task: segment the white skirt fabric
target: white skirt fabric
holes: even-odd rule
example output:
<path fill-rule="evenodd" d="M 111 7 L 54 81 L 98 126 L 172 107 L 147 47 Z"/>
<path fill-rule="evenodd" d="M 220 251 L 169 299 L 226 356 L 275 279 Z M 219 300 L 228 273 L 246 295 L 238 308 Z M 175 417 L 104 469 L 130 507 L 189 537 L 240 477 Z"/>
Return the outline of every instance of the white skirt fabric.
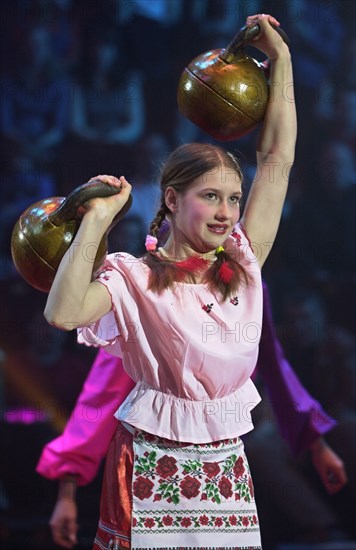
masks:
<path fill-rule="evenodd" d="M 237 438 L 206 444 L 177 443 L 136 429 L 133 440 L 134 461 L 133 465 L 132 498 L 131 550 L 151 549 L 180 550 L 224 550 L 261 549 L 260 533 L 252 480 L 242 441 Z"/>

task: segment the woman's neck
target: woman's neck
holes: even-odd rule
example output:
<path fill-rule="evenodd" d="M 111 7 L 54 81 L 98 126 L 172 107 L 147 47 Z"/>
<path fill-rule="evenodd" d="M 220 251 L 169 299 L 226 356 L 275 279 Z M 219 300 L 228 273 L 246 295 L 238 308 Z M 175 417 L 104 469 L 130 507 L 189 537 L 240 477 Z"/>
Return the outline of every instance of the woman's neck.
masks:
<path fill-rule="evenodd" d="M 178 244 L 170 236 L 164 246 L 159 248 L 158 251 L 163 258 L 178 262 L 183 261 L 192 256 L 199 256 L 207 260 L 214 261 L 216 258 L 215 249 L 203 253 L 198 251 L 194 249 L 187 243 L 182 243 Z"/>

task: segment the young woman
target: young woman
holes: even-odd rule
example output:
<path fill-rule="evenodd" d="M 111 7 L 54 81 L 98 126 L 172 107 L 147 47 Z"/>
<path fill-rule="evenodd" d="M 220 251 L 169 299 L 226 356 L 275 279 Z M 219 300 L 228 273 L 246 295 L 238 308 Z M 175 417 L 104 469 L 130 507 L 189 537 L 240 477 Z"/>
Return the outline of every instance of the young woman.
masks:
<path fill-rule="evenodd" d="M 62 434 L 45 445 L 36 468 L 37 472 L 46 478 L 59 481 L 58 497 L 50 521 L 50 525 L 54 542 L 66 548 L 72 548 L 77 543 L 78 513 L 76 498 L 76 487 L 86 485 L 94 479 L 102 459 L 106 456 L 110 442 L 116 431 L 117 421 L 113 415 L 135 385 L 123 369 L 121 358 L 108 354 L 102 346 L 98 353 L 69 420 Z M 282 348 L 275 334 L 271 305 L 267 287 L 263 283 L 263 318 L 258 360 L 254 373 L 261 378 L 267 390 L 280 432 L 288 443 L 291 453 L 297 457 L 308 448 L 315 467 L 328 494 L 334 494 L 342 489 L 347 482 L 347 476 L 342 459 L 328 445 L 323 436 L 335 428 L 336 422 L 322 409 L 320 404 L 305 390 L 283 353 Z M 285 465 L 281 474 L 288 475 L 290 468 L 290 456 Z M 309 518 L 310 509 L 306 503 L 304 516 Z M 249 438 L 247 434 L 247 439 L 243 438 L 248 454 Z M 325 515 L 323 506 L 318 517 Z M 311 506 L 315 508 L 316 498 Z M 268 476 L 265 483 L 269 483 Z"/>
<path fill-rule="evenodd" d="M 271 93 L 257 148 L 257 171 L 241 221 L 240 206 L 242 177 L 238 162 L 228 153 L 212 145 L 188 144 L 180 147 L 168 158 L 161 176 L 161 205 L 151 226 L 151 234 L 147 239 L 147 256 L 137 259 L 125 253 L 110 255 L 102 269 L 92 282 L 92 250 L 128 199 L 132 187 L 124 177 L 102 176 L 102 181 L 121 189 L 117 196 L 89 201 L 75 241 L 62 261 L 48 298 L 45 315 L 49 322 L 63 329 L 79 328 L 79 341 L 89 345 L 110 346 L 111 352 L 122 356 L 124 367 L 136 385 L 116 414 L 120 424 L 109 451 L 102 497 L 101 518 L 94 548 L 152 548 L 179 549 L 260 548 L 260 536 L 252 483 L 240 436 L 252 429 L 250 410 L 261 400 L 250 378 L 256 364 L 262 319 L 262 287 L 260 270 L 274 241 L 288 184 L 288 171 L 293 162 L 296 136 L 295 104 L 291 96 L 292 70 L 289 49 L 269 23 L 279 24 L 272 16 L 257 15 L 247 18 L 247 24 L 259 23 L 262 30 L 253 43 L 270 58 Z M 156 237 L 165 218 L 169 219 L 171 230 L 164 246 L 156 248 Z"/>

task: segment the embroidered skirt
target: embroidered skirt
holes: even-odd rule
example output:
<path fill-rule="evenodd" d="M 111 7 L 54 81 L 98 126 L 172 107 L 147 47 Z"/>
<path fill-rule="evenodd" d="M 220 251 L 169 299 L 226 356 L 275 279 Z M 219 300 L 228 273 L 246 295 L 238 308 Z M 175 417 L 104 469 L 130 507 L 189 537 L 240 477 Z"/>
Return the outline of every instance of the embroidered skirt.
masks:
<path fill-rule="evenodd" d="M 258 519 L 251 476 L 241 439 L 237 438 L 206 444 L 177 443 L 136 429 L 133 436 L 120 424 L 111 444 L 106 463 L 101 501 L 99 525 L 93 550 L 139 550 L 143 549 L 190 550 L 261 549 Z"/>

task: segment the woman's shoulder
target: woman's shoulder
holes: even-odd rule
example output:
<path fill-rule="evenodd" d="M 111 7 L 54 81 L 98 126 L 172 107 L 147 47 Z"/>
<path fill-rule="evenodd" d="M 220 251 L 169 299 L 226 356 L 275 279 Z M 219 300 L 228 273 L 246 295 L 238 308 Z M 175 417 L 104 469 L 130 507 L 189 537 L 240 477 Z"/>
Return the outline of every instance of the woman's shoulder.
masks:
<path fill-rule="evenodd" d="M 143 272 L 148 270 L 148 267 L 145 263 L 143 257 L 137 257 L 129 253 L 120 251 L 114 253 L 108 254 L 103 264 L 102 268 L 110 268 L 117 271 L 125 271 L 125 272 L 134 270 L 136 271 L 138 270 Z"/>
<path fill-rule="evenodd" d="M 261 252 L 256 244 L 251 241 L 244 227 L 240 221 L 234 227 L 230 235 L 226 240 L 223 245 L 226 252 L 242 267 L 254 278 L 261 278 L 261 272 L 259 264 L 259 257 Z"/>
<path fill-rule="evenodd" d="M 224 244 L 225 250 L 235 256 L 237 256 L 241 259 L 245 258 L 246 259 L 250 258 L 253 261 L 255 261 L 255 253 L 253 245 L 250 240 L 243 225 L 239 221 L 234 227 L 232 232 Z"/>
<path fill-rule="evenodd" d="M 124 252 L 115 252 L 117 253 L 108 254 L 104 262 L 95 275 L 95 280 L 108 280 L 113 278 L 118 279 L 116 278 L 124 279 L 127 285 L 134 282 L 135 286 L 142 284 L 146 286 L 149 268 L 145 263 L 143 257 L 136 257 L 131 254 Z"/>

